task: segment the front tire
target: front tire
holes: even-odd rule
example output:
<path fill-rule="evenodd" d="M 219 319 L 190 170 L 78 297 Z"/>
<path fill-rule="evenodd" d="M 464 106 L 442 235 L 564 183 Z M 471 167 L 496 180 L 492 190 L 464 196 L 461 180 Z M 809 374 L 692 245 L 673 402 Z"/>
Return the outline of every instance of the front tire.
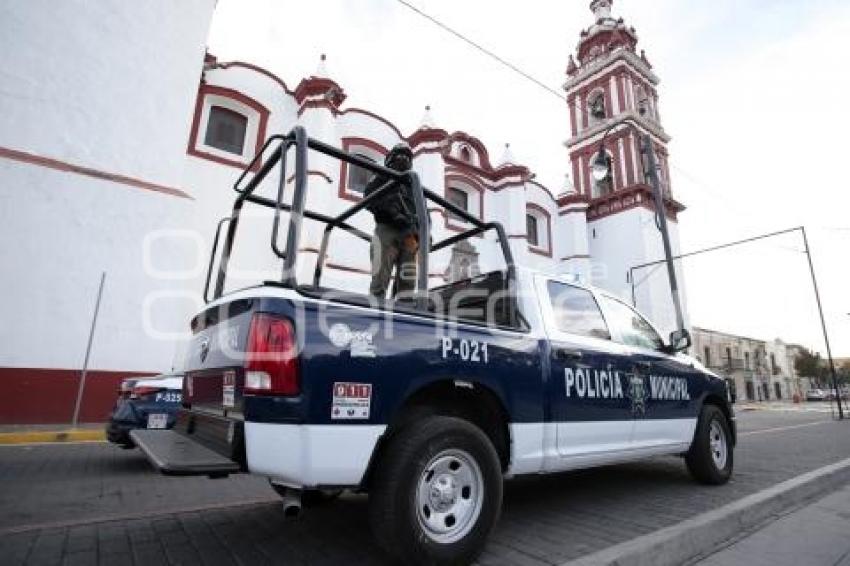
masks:
<path fill-rule="evenodd" d="M 718 485 L 725 484 L 731 476 L 733 468 L 733 451 L 731 431 L 727 420 L 721 409 L 713 405 L 703 405 L 698 421 L 693 442 L 685 458 L 687 467 L 692 476 L 701 483 L 712 485 Z"/>
<path fill-rule="evenodd" d="M 370 484 L 370 521 L 376 538 L 387 553 L 404 564 L 469 564 L 479 554 L 500 513 L 502 497 L 502 471 L 497 453 L 488 437 L 478 428 L 467 421 L 453 417 L 430 416 L 407 426 L 389 440 Z"/>

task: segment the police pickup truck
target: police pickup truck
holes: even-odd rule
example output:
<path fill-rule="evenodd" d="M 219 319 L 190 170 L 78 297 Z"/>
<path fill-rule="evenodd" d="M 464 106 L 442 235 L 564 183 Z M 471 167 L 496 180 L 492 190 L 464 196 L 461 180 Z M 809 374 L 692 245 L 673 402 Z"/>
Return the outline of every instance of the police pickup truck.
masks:
<path fill-rule="evenodd" d="M 736 429 L 724 382 L 695 360 L 679 352 L 690 343 L 686 334 L 674 332 L 673 343 L 665 343 L 647 320 L 616 297 L 569 279 L 517 269 L 501 225 L 476 219 L 419 184 L 415 172 L 398 173 L 310 138 L 298 127 L 288 135 L 273 137 L 234 186 L 238 194 L 232 215 L 218 225 L 228 226 L 218 265 L 214 296 L 207 297 L 220 238 L 217 232 L 204 294 L 209 304 L 190 322 L 194 337 L 186 360 L 183 405 L 174 430 L 135 430 L 131 436 L 155 466 L 165 474 L 222 476 L 243 471 L 268 477 L 290 513 L 300 508 L 302 498 L 345 488 L 369 493 L 369 516 L 377 540 L 394 559 L 408 563 L 466 563 L 474 559 L 498 519 L 504 478 L 600 466 L 664 454 L 681 455 L 696 481 L 722 485 L 732 474 Z M 426 200 L 464 219 L 470 229 L 439 242 L 430 241 L 427 222 L 420 223 L 420 246 L 417 291 L 388 301 L 321 286 L 321 275 L 330 233 L 337 228 L 367 241 L 370 236 L 347 222 L 350 217 L 387 192 L 393 179 L 410 183 L 419 216 L 425 218 Z M 249 202 L 274 210 L 272 247 L 283 262 L 283 279 L 224 294 L 227 266 L 242 207 Z M 335 218 L 305 208 L 307 155 L 313 151 L 360 166 L 388 179 L 386 185 Z M 427 256 L 466 237 L 492 232 L 505 260 L 504 268 L 430 289 L 427 283 Z M 312 282 L 302 285 L 295 276 L 302 220 L 323 222 L 325 231 Z M 283 172 L 291 152 L 295 154 L 294 192 L 287 204 L 281 173 L 276 199 L 257 195 L 254 189 L 279 165 Z M 285 247 L 276 244 L 282 216 L 289 217 Z"/>

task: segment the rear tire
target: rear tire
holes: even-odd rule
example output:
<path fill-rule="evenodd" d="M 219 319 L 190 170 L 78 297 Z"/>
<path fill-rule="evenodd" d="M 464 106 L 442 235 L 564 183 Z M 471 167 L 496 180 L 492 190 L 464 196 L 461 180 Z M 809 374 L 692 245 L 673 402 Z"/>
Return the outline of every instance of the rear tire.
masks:
<path fill-rule="evenodd" d="M 369 512 L 372 529 L 377 540 L 387 553 L 403 564 L 469 564 L 480 553 L 499 516 L 502 498 L 502 470 L 496 451 L 488 437 L 476 426 L 462 419 L 443 416 L 429 416 L 402 429 L 387 444 L 370 483 L 370 497 Z"/>
<path fill-rule="evenodd" d="M 687 467 L 691 474 L 698 482 L 711 485 L 718 485 L 725 484 L 731 476 L 733 468 L 733 451 L 731 431 L 725 415 L 716 405 L 704 405 L 699 416 L 693 442 L 685 458 Z"/>

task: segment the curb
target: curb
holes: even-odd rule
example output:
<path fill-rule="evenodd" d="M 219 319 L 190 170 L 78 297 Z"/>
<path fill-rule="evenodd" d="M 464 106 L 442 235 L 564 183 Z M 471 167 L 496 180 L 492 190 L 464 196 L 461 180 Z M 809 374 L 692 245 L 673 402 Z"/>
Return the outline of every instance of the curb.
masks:
<path fill-rule="evenodd" d="M 789 509 L 811 500 L 850 480 L 850 458 L 811 471 L 675 525 L 562 564 L 562 566 L 596 566 L 605 565 L 628 566 L 669 566 L 678 565 L 708 553 L 721 544 Z"/>
<path fill-rule="evenodd" d="M 60 431 L 24 431 L 18 432 L 0 433 L 0 445 L 9 444 L 55 443 L 68 442 L 95 441 L 106 441 L 105 429 L 70 429 Z"/>

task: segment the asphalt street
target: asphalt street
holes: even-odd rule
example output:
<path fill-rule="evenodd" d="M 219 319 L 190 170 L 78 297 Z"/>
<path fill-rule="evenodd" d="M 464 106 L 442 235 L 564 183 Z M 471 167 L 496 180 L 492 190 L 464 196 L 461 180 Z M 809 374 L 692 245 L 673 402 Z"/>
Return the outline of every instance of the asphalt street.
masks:
<path fill-rule="evenodd" d="M 244 475 L 223 479 L 165 477 L 154 473 L 139 450 L 124 450 L 106 443 L 0 446 L 0 564 L 381 564 L 384 559 L 372 541 L 366 518 L 367 497 L 350 493 L 333 502 L 309 510 L 297 522 L 283 519 L 277 497 L 263 479 Z M 507 483 L 503 516 L 481 559 L 481 564 L 529 565 L 558 564 L 677 523 L 813 469 L 841 460 L 850 454 L 849 423 L 832 421 L 828 413 L 795 411 L 745 411 L 738 414 L 739 436 L 734 479 L 724 487 L 700 486 L 690 479 L 680 458 L 664 457 L 644 462 L 555 475 L 518 478 Z"/>

